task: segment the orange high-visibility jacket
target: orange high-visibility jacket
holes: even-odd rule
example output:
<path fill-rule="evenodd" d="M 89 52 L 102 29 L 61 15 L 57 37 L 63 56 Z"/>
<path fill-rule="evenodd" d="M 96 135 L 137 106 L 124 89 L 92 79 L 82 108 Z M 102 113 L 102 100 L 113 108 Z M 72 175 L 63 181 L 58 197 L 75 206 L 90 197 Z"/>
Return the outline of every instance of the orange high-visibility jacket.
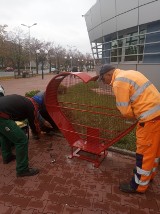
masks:
<path fill-rule="evenodd" d="M 135 118 L 141 122 L 149 121 L 158 116 L 160 116 L 160 93 L 155 87 L 144 75 L 137 71 L 131 70 L 126 70 L 128 71 L 117 69 L 116 69 L 113 74 L 111 84 L 113 88 L 113 91 L 116 97 L 116 103 L 117 107 L 124 116 L 127 117 Z"/>

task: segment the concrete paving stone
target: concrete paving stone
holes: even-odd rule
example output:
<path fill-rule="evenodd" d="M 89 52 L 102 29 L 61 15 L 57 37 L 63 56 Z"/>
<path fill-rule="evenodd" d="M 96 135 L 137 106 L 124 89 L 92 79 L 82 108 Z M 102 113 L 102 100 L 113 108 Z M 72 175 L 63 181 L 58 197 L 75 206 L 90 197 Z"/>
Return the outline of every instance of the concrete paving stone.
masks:
<path fill-rule="evenodd" d="M 81 214 L 82 212 L 82 208 L 78 207 L 79 208 L 71 207 L 66 205 L 64 208 L 63 213 L 64 214 Z"/>
<path fill-rule="evenodd" d="M 80 188 L 81 184 L 81 181 L 77 181 L 76 179 L 72 179 L 71 176 L 70 172 L 69 174 L 70 176 L 67 175 L 66 185 L 68 186 L 72 186 L 75 187 Z"/>
<path fill-rule="evenodd" d="M 93 205 L 92 205 L 94 210 L 101 211 L 108 211 L 109 213 L 110 206 L 110 202 L 107 202 L 103 203 L 105 202 L 100 202 L 94 199 L 93 201 Z"/>
<path fill-rule="evenodd" d="M 96 183 L 86 183 L 86 181 L 84 180 L 82 181 L 81 182 L 81 189 L 90 189 L 88 190 L 96 191 Z"/>
<path fill-rule="evenodd" d="M 95 199 L 101 202 L 103 201 L 103 193 L 105 193 L 100 191 L 98 192 L 99 191 L 95 191 L 88 189 L 87 189 L 86 196 L 86 198 L 90 198 Z"/>
<path fill-rule="evenodd" d="M 10 191 L 10 195 L 20 195 L 18 196 L 22 197 L 28 193 L 29 189 L 27 188 L 17 186 L 13 186 L 15 187 Z"/>
<path fill-rule="evenodd" d="M 26 181 L 24 185 L 22 186 L 25 188 L 34 188 L 32 187 L 37 188 L 39 186 L 40 182 L 38 182 L 34 179 L 36 179 L 36 176 L 39 176 L 37 175 L 33 177 L 31 177 L 31 178 L 27 180 L 27 177 L 25 177 Z M 17 179 L 22 179 L 20 177 Z"/>
<path fill-rule="evenodd" d="M 126 196 L 128 195 L 123 195 L 125 196 L 121 197 L 121 203 L 123 206 L 127 206 L 125 205 L 136 208 L 138 209 L 139 207 L 139 202 L 137 198 L 131 198 Z"/>
<path fill-rule="evenodd" d="M 68 186 L 65 186 L 57 184 L 54 190 L 54 191 L 59 193 L 62 194 L 68 194 L 70 189 L 69 188 Z"/>
<path fill-rule="evenodd" d="M 115 213 L 118 214 L 130 214 L 130 207 L 125 205 L 126 206 L 123 206 L 119 203 L 112 202 L 110 205 L 109 210 L 109 214 Z"/>
<path fill-rule="evenodd" d="M 60 204 L 55 204 L 51 201 L 47 201 L 47 203 L 44 210 L 43 211 L 44 214 L 46 213 L 46 214 L 50 213 L 55 214 L 62 214 L 64 209 L 64 205 Z"/>
<path fill-rule="evenodd" d="M 150 214 L 160 214 L 160 210 L 159 212 L 151 211 L 150 209 Z"/>
<path fill-rule="evenodd" d="M 103 202 L 108 201 L 113 202 L 111 201 L 115 202 L 119 202 L 120 204 L 121 200 L 121 195 L 114 194 L 105 192 L 103 192 Z"/>
<path fill-rule="evenodd" d="M 16 179 L 12 180 L 11 184 L 15 185 L 13 186 L 23 187 L 24 187 L 24 186 L 27 181 L 26 179 L 22 178 L 20 179 Z"/>
<path fill-rule="evenodd" d="M 25 195 L 29 197 L 32 197 L 37 199 L 41 199 L 44 193 L 44 190 L 42 189 L 30 189 Z"/>
<path fill-rule="evenodd" d="M 31 199 L 27 197 L 23 196 L 24 197 L 21 197 L 17 195 L 7 195 L 5 194 L 0 200 L 6 203 L 6 205 L 11 206 L 19 206 L 23 209 L 25 209 L 30 201 Z"/>
<path fill-rule="evenodd" d="M 102 211 L 101 214 L 108 214 L 110 213 L 106 211 Z"/>
<path fill-rule="evenodd" d="M 158 205 L 156 201 L 156 200 L 153 199 L 149 200 L 143 199 L 139 199 L 139 205 L 140 209 L 144 209 L 147 208 L 151 210 L 158 211 L 159 211 Z"/>
<path fill-rule="evenodd" d="M 0 187 L 0 193 L 3 194 L 1 193 L 5 194 L 9 194 L 14 188 L 14 185 L 2 185 L 4 186 Z"/>
<path fill-rule="evenodd" d="M 77 196 L 83 198 L 86 196 L 86 189 L 73 188 L 72 186 L 70 193 L 70 195 Z"/>
<path fill-rule="evenodd" d="M 14 212 L 15 208 L 13 205 L 13 207 L 7 206 L 3 204 L 0 203 L 0 213 L 3 214 L 10 214 Z"/>
<path fill-rule="evenodd" d="M 65 206 L 64 207 L 63 214 L 81 214 L 82 212 L 82 208 L 81 207 L 75 208 L 77 207 L 71 207 L 67 205 Z"/>
<path fill-rule="evenodd" d="M 66 204 L 72 207 L 77 207 L 75 203 L 76 199 L 76 197 L 71 195 L 72 196 L 68 195 L 66 195 L 62 194 L 64 195 L 60 195 L 57 203 L 66 205 Z"/>
<path fill-rule="evenodd" d="M 75 206 L 81 207 L 85 207 L 91 209 L 92 207 L 92 199 L 86 198 L 76 197 L 75 202 Z"/>
<path fill-rule="evenodd" d="M 149 210 L 150 209 L 141 209 L 141 210 L 138 208 L 139 209 L 132 207 L 130 209 L 130 214 L 151 214 Z"/>
<path fill-rule="evenodd" d="M 47 200 L 38 200 L 34 198 L 32 198 L 28 204 L 27 209 L 35 209 L 39 212 L 43 212 L 45 207 L 47 203 Z"/>
<path fill-rule="evenodd" d="M 46 191 L 50 193 L 54 193 L 53 192 L 57 184 L 54 182 L 51 183 L 41 182 L 38 187 L 40 189 L 44 191 Z"/>
<path fill-rule="evenodd" d="M 44 174 L 41 170 L 41 173 L 38 177 L 38 181 L 41 182 L 41 181 L 46 183 L 50 183 L 53 178 L 53 176 L 51 175 Z"/>
<path fill-rule="evenodd" d="M 102 211 L 98 210 L 100 211 L 96 210 L 91 210 L 87 208 L 83 208 L 82 213 L 83 214 L 102 214 L 102 213 Z M 105 213 L 103 213 L 103 214 L 107 214 Z"/>
<path fill-rule="evenodd" d="M 34 209 L 33 211 L 33 209 L 24 210 L 19 207 L 18 207 L 14 210 L 13 214 L 33 214 Z"/>
<path fill-rule="evenodd" d="M 103 185 L 99 183 L 97 183 L 96 187 L 96 191 L 100 191 L 104 192 L 111 193 L 111 185 L 107 184 L 103 184 Z"/>
<path fill-rule="evenodd" d="M 157 206 L 158 206 L 158 210 L 160 213 L 160 198 L 156 198 Z"/>
<path fill-rule="evenodd" d="M 54 178 L 54 182 L 55 182 L 60 185 L 65 185 L 66 181 L 66 179 L 63 179 L 65 178 L 55 176 Z"/>

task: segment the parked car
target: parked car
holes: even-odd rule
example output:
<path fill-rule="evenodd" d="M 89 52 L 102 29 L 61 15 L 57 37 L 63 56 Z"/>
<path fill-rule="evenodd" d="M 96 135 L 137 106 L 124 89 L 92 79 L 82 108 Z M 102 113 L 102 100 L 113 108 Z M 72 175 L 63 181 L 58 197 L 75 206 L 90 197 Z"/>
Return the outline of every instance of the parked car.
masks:
<path fill-rule="evenodd" d="M 51 67 L 51 72 L 58 74 L 59 72 L 59 70 L 57 68 L 53 67 Z"/>
<path fill-rule="evenodd" d="M 78 68 L 79 67 L 75 66 L 72 68 L 72 72 L 78 72 Z"/>
<path fill-rule="evenodd" d="M 4 86 L 0 85 L 0 97 L 3 96 L 4 96 L 5 92 L 3 87 Z"/>
<path fill-rule="evenodd" d="M 55 67 L 51 67 L 51 72 L 53 72 L 57 69 Z"/>
<path fill-rule="evenodd" d="M 6 73 L 8 71 L 13 71 L 15 70 L 11 67 L 6 67 L 5 69 Z"/>

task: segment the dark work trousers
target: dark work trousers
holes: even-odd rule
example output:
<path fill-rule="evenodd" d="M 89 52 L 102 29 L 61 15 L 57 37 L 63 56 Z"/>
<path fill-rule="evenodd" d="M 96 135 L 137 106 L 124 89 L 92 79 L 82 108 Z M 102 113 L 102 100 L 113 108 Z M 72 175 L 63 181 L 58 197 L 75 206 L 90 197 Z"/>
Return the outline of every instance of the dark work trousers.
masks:
<path fill-rule="evenodd" d="M 12 153 L 12 145 L 16 146 L 15 147 L 16 153 L 16 169 L 17 173 L 20 173 L 28 169 L 28 140 L 26 135 L 22 129 L 18 126 L 17 126 L 15 122 L 11 120 L 0 118 L 0 136 L 1 146 L 2 156 L 3 160 L 6 160 Z"/>

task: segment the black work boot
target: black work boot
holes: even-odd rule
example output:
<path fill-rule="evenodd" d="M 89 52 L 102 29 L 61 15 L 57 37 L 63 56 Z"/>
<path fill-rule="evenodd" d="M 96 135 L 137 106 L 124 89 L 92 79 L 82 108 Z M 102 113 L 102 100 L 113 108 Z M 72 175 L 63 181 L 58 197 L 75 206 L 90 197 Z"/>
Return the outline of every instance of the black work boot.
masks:
<path fill-rule="evenodd" d="M 17 173 L 17 177 L 31 176 L 33 176 L 39 173 L 39 170 L 36 168 L 28 168 L 28 169 L 20 173 Z"/>
<path fill-rule="evenodd" d="M 10 162 L 15 160 L 16 159 L 16 155 L 13 154 L 10 156 L 5 160 L 3 160 L 3 164 L 7 164 L 10 163 Z"/>
<path fill-rule="evenodd" d="M 120 191 L 128 193 L 140 193 L 138 192 L 132 188 L 130 184 L 128 183 L 121 183 L 119 187 Z"/>

